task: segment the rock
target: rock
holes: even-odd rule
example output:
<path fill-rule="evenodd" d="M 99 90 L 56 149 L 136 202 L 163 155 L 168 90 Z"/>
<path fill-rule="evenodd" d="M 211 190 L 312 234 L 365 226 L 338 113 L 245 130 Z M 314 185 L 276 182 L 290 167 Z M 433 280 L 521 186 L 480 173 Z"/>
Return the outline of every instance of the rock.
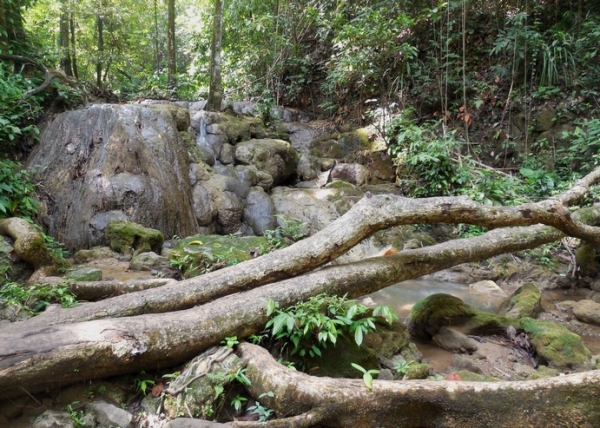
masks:
<path fill-rule="evenodd" d="M 573 306 L 573 312 L 577 319 L 583 322 L 600 326 L 600 304 L 594 301 L 585 299 L 578 302 Z"/>
<path fill-rule="evenodd" d="M 0 276 L 1 278 L 23 283 L 26 282 L 33 272 L 33 270 L 31 266 L 17 257 L 14 257 L 14 247 L 11 239 L 0 235 Z"/>
<path fill-rule="evenodd" d="M 215 385 L 227 386 L 228 375 L 234 375 L 245 366 L 243 362 L 233 353 L 223 347 L 213 347 L 196 357 L 187 364 L 181 375 L 174 379 L 170 384 L 170 389 L 177 389 L 187 384 L 184 391 L 175 397 L 167 395 L 164 401 L 165 412 L 172 416 L 190 413 L 194 415 L 203 414 L 205 406 L 212 405 L 215 394 Z M 188 382 L 198 375 L 208 371 L 207 375 L 202 376 L 190 383 Z M 211 358 L 218 358 L 218 356 L 225 356 L 221 361 L 216 360 L 210 364 Z M 226 351 L 230 352 L 226 357 L 225 355 Z"/>
<path fill-rule="evenodd" d="M 68 111 L 56 116 L 43 131 L 39 144 L 28 158 L 26 166 L 40 165 L 35 168 L 35 180 L 40 182 L 49 196 L 43 204 L 41 218 L 49 236 L 59 236 L 69 250 L 106 245 L 106 236 L 100 231 L 107 220 L 97 217 L 104 212 L 116 213 L 130 220 L 164 232 L 168 235 L 179 234 L 184 236 L 197 233 L 198 227 L 193 214 L 191 196 L 191 186 L 188 174 L 189 156 L 179 130 L 186 122 L 179 116 L 188 114 L 178 107 L 168 106 L 150 107 L 137 104 L 93 104 L 81 109 Z"/>
<path fill-rule="evenodd" d="M 558 376 L 559 374 L 558 370 L 549 368 L 547 366 L 543 365 L 539 365 L 537 369 L 535 371 L 528 375 L 527 380 L 532 380 L 541 379 Z"/>
<path fill-rule="evenodd" d="M 528 378 L 536 372 L 536 370 L 532 367 L 531 366 L 518 363 L 514 363 L 513 369 L 516 375 L 522 378 Z"/>
<path fill-rule="evenodd" d="M 409 315 L 407 322 L 407 328 L 411 335 L 428 339 L 435 335 L 441 327 L 450 325 L 454 326 L 463 324 L 475 315 L 475 311 L 458 298 L 447 294 L 440 293 L 431 295 L 424 299 L 417 302 L 413 307 Z"/>
<path fill-rule="evenodd" d="M 577 303 L 576 301 L 568 300 L 564 301 L 558 302 L 555 303 L 555 307 L 559 310 L 564 312 L 568 312 L 573 310 L 573 308 Z"/>
<path fill-rule="evenodd" d="M 253 187 L 246 198 L 246 204 L 244 208 L 243 215 L 244 222 L 250 226 L 255 235 L 262 236 L 266 230 L 273 230 L 277 228 L 277 222 L 275 216 L 275 207 L 273 202 L 269 195 L 260 187 Z"/>
<path fill-rule="evenodd" d="M 391 370 L 386 368 L 387 369 L 381 369 L 378 374 L 377 379 L 382 380 L 394 380 L 394 376 Z"/>
<path fill-rule="evenodd" d="M 177 131 L 187 131 L 190 126 L 190 113 L 188 108 L 180 107 L 174 104 L 168 103 L 163 103 L 151 105 L 148 107 L 154 110 L 163 114 L 169 115 L 175 120 Z"/>
<path fill-rule="evenodd" d="M 394 182 L 396 177 L 396 167 L 394 164 L 392 159 L 385 149 L 376 151 L 368 150 L 360 150 L 355 152 L 354 152 L 344 158 L 345 162 L 350 163 L 355 163 L 363 165 L 367 170 L 369 184 L 377 184 Z"/>
<path fill-rule="evenodd" d="M 516 290 L 507 301 L 502 304 L 499 310 L 499 314 L 503 315 L 510 318 L 517 318 L 525 317 L 536 318 L 542 310 L 541 302 L 542 296 L 540 291 L 534 283 L 527 283 Z"/>
<path fill-rule="evenodd" d="M 182 418 L 178 418 L 170 421 L 165 424 L 162 428 L 218 428 L 229 427 L 229 424 L 224 424 L 212 422 L 205 420 L 200 419 Z"/>
<path fill-rule="evenodd" d="M 581 337 L 571 332 L 564 326 L 548 321 L 541 321 L 530 318 L 522 318 L 520 321 L 523 329 L 528 336 L 531 344 L 536 350 L 540 363 L 559 370 L 570 369 L 580 370 L 589 368 L 591 353 L 583 344 Z"/>
<path fill-rule="evenodd" d="M 296 171 L 297 161 L 299 157 L 298 153 L 294 150 L 288 142 L 282 140 L 268 139 L 254 139 L 237 144 L 235 148 L 235 160 L 244 165 L 255 165 L 259 171 L 269 174 L 273 179 L 273 185 L 280 184 L 290 177 Z"/>
<path fill-rule="evenodd" d="M 373 145 L 369 140 L 369 134 L 366 129 L 362 128 L 357 130 L 344 133 L 333 133 L 324 135 L 313 140 L 310 145 L 310 154 L 322 158 L 329 158 L 342 159 L 354 152 L 360 150 L 367 150 L 371 149 Z"/>
<path fill-rule="evenodd" d="M 25 320 L 31 317 L 31 316 L 27 310 L 24 310 L 23 306 L 15 302 L 5 301 L 7 300 L 0 299 L 0 320 L 6 320 L 12 322 L 20 321 Z"/>
<path fill-rule="evenodd" d="M 69 413 L 65 411 L 47 410 L 37 417 L 33 423 L 32 428 L 76 428 L 77 426 Z"/>
<path fill-rule="evenodd" d="M 216 270 L 251 259 L 262 249 L 267 250 L 268 244 L 266 237 L 235 237 L 215 235 L 195 235 L 179 241 L 169 255 L 171 267 L 176 265 L 186 278 L 194 277 L 204 273 Z"/>
<path fill-rule="evenodd" d="M 111 258 L 118 258 L 118 253 L 114 252 L 108 247 L 95 247 L 88 250 L 85 249 L 77 251 L 74 255 L 73 258 L 76 263 L 83 264 L 95 260 Z"/>
<path fill-rule="evenodd" d="M 404 378 L 408 380 L 415 379 L 427 379 L 429 375 L 429 365 L 420 363 L 412 363 L 408 368 L 404 377 Z"/>
<path fill-rule="evenodd" d="M 321 171 L 319 158 L 310 155 L 302 154 L 299 158 L 296 171 L 296 175 L 300 181 L 308 181 L 316 179 L 319 175 Z"/>
<path fill-rule="evenodd" d="M 169 262 L 166 257 L 160 256 L 153 252 L 145 252 L 137 255 L 132 258 L 129 265 L 129 269 L 133 270 L 142 271 L 150 271 L 154 270 L 161 271 L 170 271 L 171 267 Z"/>
<path fill-rule="evenodd" d="M 95 417 L 99 428 L 108 428 L 112 427 L 127 428 L 132 428 L 133 415 L 122 409 L 111 404 L 109 404 L 104 401 L 95 401 L 87 404 L 85 407 L 87 411 L 92 413 Z"/>
<path fill-rule="evenodd" d="M 353 163 L 354 164 L 340 163 L 335 166 L 331 172 L 331 178 L 334 179 L 342 180 L 357 186 L 363 186 L 369 182 L 370 176 L 368 169 L 362 165 Z"/>
<path fill-rule="evenodd" d="M 74 281 L 100 281 L 102 278 L 102 272 L 100 269 L 90 266 L 83 265 L 79 265 L 72 268 L 68 269 L 64 276 L 66 279 Z"/>
<path fill-rule="evenodd" d="M 450 371 L 456 371 L 467 370 L 467 371 L 479 374 L 483 374 L 483 373 L 480 367 L 476 365 L 474 361 L 473 361 L 467 357 L 457 354 L 456 356 L 455 354 L 451 363 L 451 367 L 455 370 Z M 463 377 L 464 380 L 468 380 L 466 379 Z M 461 375 L 462 377 L 462 372 Z"/>
<path fill-rule="evenodd" d="M 580 275 L 584 277 L 588 276 L 590 277 L 594 277 L 599 273 L 598 264 L 596 260 L 596 252 L 593 245 L 589 244 L 585 244 L 577 249 L 575 255 L 577 264 L 579 267 L 579 271 Z"/>
<path fill-rule="evenodd" d="M 389 325 L 384 319 L 376 318 L 376 330 L 365 335 L 363 343 L 365 346 L 375 351 L 380 358 L 382 357 L 388 359 L 399 353 L 410 344 L 410 336 L 403 323 L 395 320 Z"/>
<path fill-rule="evenodd" d="M 440 327 L 436 334 L 431 338 L 435 343 L 442 348 L 453 352 L 472 353 L 478 350 L 476 342 L 464 334 L 452 329 L 444 327 Z"/>
<path fill-rule="evenodd" d="M 508 297 L 507 293 L 498 286 L 494 281 L 488 280 L 482 280 L 484 281 L 479 281 L 475 283 L 469 284 L 469 288 L 470 292 L 475 293 L 500 297 Z"/>
<path fill-rule="evenodd" d="M 161 248 L 164 238 L 163 234 L 159 231 L 155 229 L 147 228 L 141 225 L 131 222 L 123 221 L 111 221 L 106 228 L 106 237 L 110 244 L 111 248 L 124 254 L 128 254 L 132 253 L 137 254 L 149 251 L 159 252 Z"/>

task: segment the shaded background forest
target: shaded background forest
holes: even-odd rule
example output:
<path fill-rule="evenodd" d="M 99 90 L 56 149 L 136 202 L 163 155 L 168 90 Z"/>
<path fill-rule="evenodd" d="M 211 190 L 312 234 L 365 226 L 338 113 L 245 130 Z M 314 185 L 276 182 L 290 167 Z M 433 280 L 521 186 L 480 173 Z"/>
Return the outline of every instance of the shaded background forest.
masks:
<path fill-rule="evenodd" d="M 549 196 L 596 166 L 600 132 L 597 115 L 600 86 L 600 5 L 593 0 L 555 1 L 447 1 L 230 0 L 225 3 L 224 13 L 222 78 L 227 99 L 248 99 L 258 102 L 268 123 L 273 106 L 293 106 L 310 112 L 317 118 L 331 120 L 336 126 L 374 124 L 374 137 L 384 140 L 398 165 L 399 182 L 413 196 L 464 194 L 488 204 L 511 204 Z M 147 98 L 197 100 L 208 95 L 214 1 L 140 1 L 4 0 L 0 1 L 0 49 L 2 53 L 25 55 L 59 71 L 50 91 L 22 100 L 24 93 L 42 82 L 33 69 L 15 61 L 0 61 L 0 140 L 7 159 L 19 159 L 36 140 L 36 122 L 50 106 L 55 111 L 79 105 L 84 91 L 94 100 L 124 102 Z M 27 198 L 17 201 L 15 195 L 28 193 L 11 182 L 0 198 L 0 209 L 7 215 L 28 215 L 33 208 Z M 540 139 L 540 120 L 568 123 L 559 134 Z M 7 160 L 2 163 L 5 176 L 11 176 L 16 165 Z"/>

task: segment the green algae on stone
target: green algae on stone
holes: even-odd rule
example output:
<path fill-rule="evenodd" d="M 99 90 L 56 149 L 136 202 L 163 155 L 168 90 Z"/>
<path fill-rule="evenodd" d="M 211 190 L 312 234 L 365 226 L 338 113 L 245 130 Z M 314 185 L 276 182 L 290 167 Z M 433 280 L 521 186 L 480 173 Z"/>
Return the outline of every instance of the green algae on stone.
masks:
<path fill-rule="evenodd" d="M 522 327 L 529 338 L 530 342 L 537 352 L 538 357 L 541 363 L 547 363 L 548 367 L 558 369 L 585 369 L 590 363 L 591 352 L 584 345 L 580 336 L 571 332 L 564 326 L 548 321 L 535 320 L 531 318 L 524 318 L 520 320 Z"/>
<path fill-rule="evenodd" d="M 179 268 L 185 278 L 190 278 L 231 265 L 251 259 L 269 246 L 266 237 L 235 237 L 216 235 L 196 235 L 180 240 L 168 257 L 171 265 Z"/>
<path fill-rule="evenodd" d="M 430 338 L 436 334 L 438 329 L 443 326 L 454 326 L 463 324 L 477 313 L 468 305 L 458 298 L 444 293 L 437 293 L 419 301 L 414 305 L 409 315 L 407 323 L 407 328 L 411 335 L 426 338 Z"/>
<path fill-rule="evenodd" d="M 127 221 L 117 220 L 108 223 L 105 234 L 111 248 L 123 254 L 138 254 L 144 252 L 152 251 L 159 253 L 164 240 L 163 234 L 159 231 L 155 229 L 147 228 L 139 224 Z"/>
<path fill-rule="evenodd" d="M 429 375 L 429 365 L 421 363 L 413 363 L 409 365 L 404 378 L 409 380 L 414 379 L 427 379 Z"/>
<path fill-rule="evenodd" d="M 527 377 L 527 380 L 534 380 L 548 378 L 558 376 L 559 372 L 558 370 L 550 368 L 544 365 L 540 365 L 536 370 L 536 371 Z"/>
<path fill-rule="evenodd" d="M 532 283 L 527 283 L 517 289 L 501 306 L 499 313 L 510 318 L 517 318 L 528 317 L 535 318 L 542 311 L 541 302 L 542 296 L 540 291 L 536 285 Z"/>
<path fill-rule="evenodd" d="M 596 252 L 593 245 L 589 244 L 585 244 L 577 249 L 575 253 L 576 261 L 580 269 L 580 275 L 585 276 L 595 277 L 598 273 L 598 264 L 596 261 Z"/>

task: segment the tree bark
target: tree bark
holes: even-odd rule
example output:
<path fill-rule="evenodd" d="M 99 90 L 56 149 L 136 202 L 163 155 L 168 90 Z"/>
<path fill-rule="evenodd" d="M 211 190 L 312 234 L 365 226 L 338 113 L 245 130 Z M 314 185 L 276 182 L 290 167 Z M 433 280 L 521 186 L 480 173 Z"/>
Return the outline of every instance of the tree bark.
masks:
<path fill-rule="evenodd" d="M 230 336 L 245 337 L 262 329 L 266 323 L 266 303 L 270 298 L 285 308 L 320 292 L 357 297 L 406 279 L 413 278 L 461 263 L 478 260 L 509 251 L 534 247 L 564 236 L 552 228 L 539 225 L 521 229 L 498 229 L 476 238 L 464 239 L 414 250 L 404 251 L 393 256 L 368 259 L 352 264 L 332 266 L 312 273 L 221 298 L 204 305 L 174 313 L 152 314 L 50 326 L 49 318 L 41 325 L 32 320 L 12 324 L 0 330 L 0 399 L 62 386 L 84 380 L 94 379 L 143 370 L 160 370 L 183 362 Z M 93 312 L 91 304 L 85 304 L 81 308 Z"/>
<path fill-rule="evenodd" d="M 214 11 L 213 32 L 212 36 L 211 55 L 210 78 L 209 94 L 207 103 L 205 109 L 209 111 L 220 111 L 223 94 L 221 72 L 222 54 L 221 56 L 222 46 L 222 32 L 224 8 L 224 0 L 214 0 L 215 7 Z"/>
<path fill-rule="evenodd" d="M 234 422 L 232 427 L 241 428 L 308 427 L 316 425 L 328 427 L 421 427 L 425 426 L 466 428 L 527 426 L 546 427 L 566 426 L 591 427 L 600 426 L 600 407 L 596 404 L 600 396 L 600 371 L 594 371 L 528 382 L 509 382 L 403 381 L 386 381 L 374 380 L 372 390 L 368 389 L 362 380 L 323 378 L 317 378 L 291 370 L 276 362 L 265 349 L 244 342 L 237 347 L 247 365 L 247 375 L 252 382 L 249 388 L 252 397 L 258 397 L 264 393 L 272 392 L 274 397 L 262 396 L 260 404 L 275 410 L 276 415 L 282 419 L 265 422 Z"/>
<path fill-rule="evenodd" d="M 104 55 L 104 18 L 100 12 L 96 17 L 97 35 L 97 51 L 96 68 L 96 84 L 98 88 L 102 88 L 102 74 Z"/>
<path fill-rule="evenodd" d="M 3 59 L 11 61 L 16 61 L 31 64 L 37 67 L 44 74 L 45 78 L 44 82 L 38 87 L 30 90 L 25 93 L 22 98 L 24 100 L 28 98 L 33 95 L 40 93 L 44 91 L 49 87 L 52 82 L 53 77 L 47 67 L 41 63 L 31 58 L 18 55 L 8 55 L 0 54 L 0 59 Z"/>
<path fill-rule="evenodd" d="M 68 7 L 67 0 L 61 0 L 61 11 L 59 23 L 59 45 L 61 49 L 61 56 L 60 63 L 61 67 L 67 76 L 71 77 L 73 74 L 70 51 L 70 34 L 69 30 L 70 24 L 69 20 L 70 14 Z"/>
<path fill-rule="evenodd" d="M 175 0 L 168 0 L 167 46 L 168 56 L 168 90 L 171 91 L 174 89 L 175 85 L 176 65 L 176 50 L 175 27 Z"/>

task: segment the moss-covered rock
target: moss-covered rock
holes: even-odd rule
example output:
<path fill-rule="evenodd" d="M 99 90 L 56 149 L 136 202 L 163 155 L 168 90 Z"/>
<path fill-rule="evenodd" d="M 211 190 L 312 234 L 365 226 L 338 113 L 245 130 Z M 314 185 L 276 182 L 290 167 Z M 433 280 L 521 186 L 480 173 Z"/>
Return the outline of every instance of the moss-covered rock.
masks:
<path fill-rule="evenodd" d="M 356 150 L 370 150 L 374 148 L 372 143 L 369 139 L 368 130 L 361 128 L 356 130 L 343 133 L 333 133 L 324 135 L 313 140 L 310 146 L 310 154 L 317 157 L 341 159 L 349 155 Z"/>
<path fill-rule="evenodd" d="M 580 336 L 571 332 L 565 327 L 549 321 L 541 321 L 530 318 L 524 318 L 520 320 L 523 329 L 527 334 L 532 345 L 536 350 L 540 362 L 558 370 L 567 369 L 586 369 L 590 364 L 591 352 L 584 346 Z"/>
<path fill-rule="evenodd" d="M 90 266 L 83 265 L 79 265 L 69 269 L 64 275 L 65 279 L 76 281 L 100 281 L 102 278 L 102 272 L 100 269 Z"/>
<path fill-rule="evenodd" d="M 410 312 L 407 323 L 408 332 L 412 335 L 429 339 L 436 334 L 440 327 L 445 326 L 454 326 L 463 324 L 476 315 L 476 311 L 466 304 L 461 299 L 447 294 L 440 293 L 431 295 L 415 304 Z"/>
<path fill-rule="evenodd" d="M 527 283 L 517 289 L 501 306 L 499 310 L 500 314 L 510 318 L 518 318 L 525 317 L 536 318 L 542 309 L 541 302 L 542 296 L 540 291 L 534 283 Z"/>
<path fill-rule="evenodd" d="M 376 331 L 367 334 L 364 339 L 363 344 L 385 358 L 392 358 L 392 356 L 400 352 L 410 344 L 410 336 L 403 323 L 394 320 L 391 325 L 387 324 L 383 319 L 378 319 L 375 324 L 376 326 Z"/>
<path fill-rule="evenodd" d="M 429 365 L 420 363 L 412 363 L 408 368 L 405 375 L 404 379 L 427 379 L 429 375 Z"/>
<path fill-rule="evenodd" d="M 90 249 L 83 249 L 78 251 L 74 254 L 73 258 L 76 263 L 83 264 L 94 260 L 110 258 L 115 258 L 119 255 L 108 247 L 95 247 Z"/>
<path fill-rule="evenodd" d="M 596 260 L 596 252 L 593 245 L 589 244 L 585 244 L 577 249 L 575 255 L 577 264 L 580 269 L 580 274 L 583 276 L 595 277 L 598 273 L 598 264 Z"/>
<path fill-rule="evenodd" d="M 550 368 L 544 365 L 540 365 L 535 372 L 528 376 L 526 380 L 534 380 L 548 378 L 558 376 L 559 373 L 558 370 Z"/>
<path fill-rule="evenodd" d="M 212 235 L 196 235 L 181 240 L 170 253 L 168 258 L 172 266 L 179 268 L 185 278 L 193 277 L 250 259 L 263 252 L 268 251 L 269 243 L 265 237 L 243 237 Z"/>
<path fill-rule="evenodd" d="M 106 232 L 106 237 L 109 242 L 112 249 L 124 254 L 137 254 L 150 251 L 159 252 L 164 241 L 164 235 L 158 230 L 145 227 L 136 223 L 125 221 L 112 221 L 107 225 Z"/>

